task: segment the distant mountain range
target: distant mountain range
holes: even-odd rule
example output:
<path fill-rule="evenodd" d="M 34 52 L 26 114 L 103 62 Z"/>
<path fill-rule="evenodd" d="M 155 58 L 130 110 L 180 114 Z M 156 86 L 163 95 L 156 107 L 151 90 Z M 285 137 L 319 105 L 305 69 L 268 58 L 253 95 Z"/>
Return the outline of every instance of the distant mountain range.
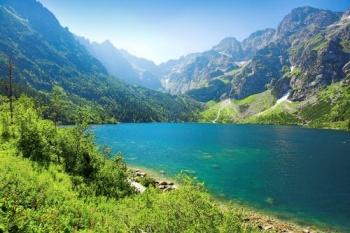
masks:
<path fill-rule="evenodd" d="M 156 66 L 153 62 L 141 59 L 146 65 L 141 65 L 135 57 L 124 51 L 115 49 L 108 41 L 102 44 L 84 43 L 87 48 L 94 47 L 89 51 L 105 64 L 110 73 L 121 78 L 127 82 L 159 90 L 163 89 L 173 94 L 187 94 L 199 101 L 206 102 L 210 100 L 218 100 L 230 97 L 239 99 L 268 90 L 272 90 L 278 98 L 291 91 L 290 100 L 303 100 L 308 96 L 314 94 L 320 89 L 334 82 L 345 79 L 349 73 L 349 61 L 350 57 L 349 50 L 349 12 L 343 13 L 306 7 L 301 7 L 295 9 L 282 20 L 277 29 L 267 29 L 255 32 L 241 42 L 231 37 L 224 39 L 210 50 L 200 53 L 190 54 L 174 60 Z M 149 78 L 144 78 L 146 72 Z"/>
<path fill-rule="evenodd" d="M 207 51 L 191 54 L 157 65 L 151 61 L 131 55 L 127 51 L 117 48 L 108 41 L 97 43 L 72 34 L 68 29 L 61 26 L 53 14 L 35 0 L 0 0 L 0 66 L 5 70 L 6 61 L 9 55 L 13 55 L 16 63 L 15 76 L 16 94 L 26 93 L 45 102 L 53 86 L 60 85 L 69 95 L 73 106 L 87 105 L 96 110 L 103 123 L 108 119 L 133 122 L 152 121 L 183 121 L 196 120 L 217 122 L 303 124 L 312 125 L 316 127 L 338 127 L 343 128 L 350 117 L 350 12 L 336 12 L 308 7 L 302 7 L 292 10 L 280 23 L 277 29 L 267 29 L 255 32 L 241 42 L 230 36 Z M 6 94 L 6 80 L 2 78 L 0 82 L 0 91 Z"/>
<path fill-rule="evenodd" d="M 349 25 L 350 21 L 348 12 L 344 13 L 335 12 L 307 7 L 301 7 L 294 10 L 283 19 L 276 30 L 271 29 L 255 32 L 246 39 L 240 42 L 233 38 L 227 38 L 223 40 L 211 50 L 202 53 L 186 56 L 176 61 L 172 61 L 162 65 L 167 67 L 163 77 L 164 88 L 172 93 L 186 93 L 199 101 L 220 100 L 228 97 L 240 99 L 271 89 L 275 91 L 278 98 L 291 91 L 290 100 L 302 100 L 315 93 L 321 88 L 337 81 L 343 80 L 349 73 L 349 40 L 350 34 Z"/>
<path fill-rule="evenodd" d="M 81 37 L 77 37 L 78 41 L 88 50 L 90 54 L 98 59 L 106 68 L 110 75 L 112 75 L 130 84 L 135 85 L 141 86 L 152 89 L 157 90 L 162 90 L 161 82 L 158 76 L 153 73 L 158 67 L 151 61 L 131 55 L 127 51 L 123 50 L 119 50 L 112 45 L 108 40 L 102 43 L 91 42 L 86 39 Z"/>

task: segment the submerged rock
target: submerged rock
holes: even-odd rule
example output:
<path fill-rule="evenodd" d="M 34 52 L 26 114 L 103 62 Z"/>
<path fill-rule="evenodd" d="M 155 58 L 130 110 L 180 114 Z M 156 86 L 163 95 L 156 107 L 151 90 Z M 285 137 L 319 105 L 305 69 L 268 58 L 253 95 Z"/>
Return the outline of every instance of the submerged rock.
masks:
<path fill-rule="evenodd" d="M 270 205 L 274 205 L 275 203 L 275 202 L 274 198 L 270 197 L 269 197 L 265 199 L 265 202 Z"/>

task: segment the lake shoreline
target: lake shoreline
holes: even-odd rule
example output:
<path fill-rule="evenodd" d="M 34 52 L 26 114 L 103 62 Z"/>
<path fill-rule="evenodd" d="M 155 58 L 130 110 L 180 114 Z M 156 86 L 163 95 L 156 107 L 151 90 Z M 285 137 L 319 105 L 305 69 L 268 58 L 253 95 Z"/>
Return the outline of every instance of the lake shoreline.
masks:
<path fill-rule="evenodd" d="M 244 219 L 244 222 L 256 226 L 260 229 L 266 231 L 280 232 L 287 233 L 321 233 L 334 232 L 332 233 L 342 232 L 342 231 L 328 227 L 323 226 L 319 226 L 314 223 L 304 220 L 303 223 L 298 223 L 297 219 L 282 219 L 277 216 L 277 213 L 275 214 L 271 212 L 264 211 L 254 207 L 248 204 L 244 204 L 237 201 L 225 199 L 216 196 L 208 191 L 211 197 L 220 208 L 225 210 L 229 207 L 233 207 L 238 210 L 243 211 L 247 215 Z M 165 181 L 174 183 L 178 187 L 182 186 L 177 182 L 175 178 L 155 170 L 142 166 L 127 164 L 128 169 L 133 172 L 138 171 L 144 172 L 147 176 L 154 179 L 158 182 Z"/>
<path fill-rule="evenodd" d="M 241 122 L 231 123 L 227 123 L 219 122 L 213 123 L 209 121 L 202 121 L 174 122 L 161 121 L 157 122 L 117 122 L 113 123 L 109 122 L 95 123 L 90 124 L 90 126 L 94 127 L 95 126 L 118 125 L 123 124 L 197 124 L 218 125 L 226 125 L 247 126 L 265 126 L 286 127 L 295 127 L 304 129 L 323 130 L 328 131 L 332 131 L 345 132 L 350 133 L 350 129 L 345 128 L 329 127 L 314 127 L 304 124 L 279 124 L 257 123 L 249 123 Z M 66 126 L 74 126 L 74 124 L 66 124 L 68 125 L 63 125 Z"/>
<path fill-rule="evenodd" d="M 263 216 L 272 216 L 284 222 L 293 223 L 301 227 L 312 226 L 325 232 L 349 232 L 350 226 L 347 220 L 349 214 L 346 210 L 346 205 L 350 192 L 348 181 L 350 159 L 347 155 L 350 150 L 350 140 L 348 132 L 342 132 L 331 130 L 305 129 L 297 126 L 241 125 L 183 123 L 185 124 L 124 124 L 105 126 L 97 126 L 91 129 L 96 137 L 97 144 L 110 146 L 113 154 L 121 153 L 125 156 L 125 160 L 129 167 L 140 168 L 159 181 L 174 181 L 181 172 L 198 177 L 199 182 L 203 181 L 213 198 L 226 205 L 230 200 L 246 209 L 250 209 L 254 214 L 259 213 Z M 136 179 L 147 187 L 151 179 L 138 179 Z M 256 215 L 251 218 L 256 220 Z"/>

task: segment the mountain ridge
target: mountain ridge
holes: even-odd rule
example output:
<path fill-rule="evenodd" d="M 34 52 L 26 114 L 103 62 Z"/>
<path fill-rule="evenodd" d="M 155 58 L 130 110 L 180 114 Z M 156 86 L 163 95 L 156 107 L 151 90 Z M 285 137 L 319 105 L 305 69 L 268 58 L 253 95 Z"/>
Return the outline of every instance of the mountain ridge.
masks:
<path fill-rule="evenodd" d="M 82 37 L 77 36 L 77 40 L 88 50 L 90 54 L 100 61 L 106 68 L 109 74 L 118 78 L 129 84 L 134 85 L 140 86 L 148 88 L 155 90 L 162 90 L 161 83 L 159 79 L 153 72 L 155 72 L 155 64 L 151 61 L 131 55 L 126 50 L 122 50 L 118 49 L 108 40 L 101 43 L 91 42 L 87 39 Z"/>
<path fill-rule="evenodd" d="M 71 109 L 77 112 L 80 107 L 88 107 L 96 113 L 97 122 L 121 121 L 126 122 L 173 121 L 183 121 L 193 119 L 193 115 L 201 106 L 194 101 L 184 96 L 174 96 L 127 84 L 114 77 L 110 76 L 105 68 L 99 60 L 89 54 L 85 47 L 78 42 L 73 34 L 66 28 L 61 27 L 56 17 L 40 3 L 33 0 L 24 1 L 16 0 L 0 0 L 0 66 L 5 70 L 8 57 L 12 55 L 16 65 L 14 72 L 15 95 L 19 96 L 23 93 L 40 97 L 41 106 L 47 103 L 54 86 L 61 86 L 70 98 Z M 6 81 L 1 78 L 0 87 L 1 92 L 6 95 Z M 69 121 L 75 120 L 73 115 Z"/>
<path fill-rule="evenodd" d="M 295 50 L 302 43 L 310 39 L 318 33 L 325 30 L 328 26 L 338 23 L 342 13 L 308 7 L 301 7 L 293 10 L 282 21 L 276 30 L 267 29 L 269 35 L 263 47 L 256 50 L 255 54 L 247 61 L 242 61 L 244 65 L 234 72 L 216 77 L 204 86 L 198 89 L 189 90 L 189 95 L 200 101 L 207 101 L 211 99 L 210 96 L 214 92 L 220 92 L 221 94 L 215 94 L 212 99 L 217 100 L 226 96 L 234 98 L 244 98 L 250 95 L 264 91 L 270 88 L 274 88 L 278 97 L 284 94 L 285 90 L 278 94 L 278 86 L 285 86 L 287 77 L 283 78 L 284 74 L 282 68 L 286 70 L 288 66 L 290 70 L 295 67 L 301 64 L 292 64 L 296 60 L 301 59 L 300 56 L 295 56 L 291 54 L 291 50 Z M 306 93 L 298 95 L 295 90 L 291 94 L 293 99 L 306 98 Z M 347 60 L 349 56 L 345 54 L 343 60 Z M 343 35 L 349 31 L 346 26 Z M 290 88 L 297 88 L 292 82 Z M 198 97 L 205 95 L 206 92 L 209 97 Z M 345 40 L 348 40 L 347 35 L 345 35 Z M 286 86 L 290 86 L 289 82 Z M 312 95 L 312 90 L 309 91 Z"/>

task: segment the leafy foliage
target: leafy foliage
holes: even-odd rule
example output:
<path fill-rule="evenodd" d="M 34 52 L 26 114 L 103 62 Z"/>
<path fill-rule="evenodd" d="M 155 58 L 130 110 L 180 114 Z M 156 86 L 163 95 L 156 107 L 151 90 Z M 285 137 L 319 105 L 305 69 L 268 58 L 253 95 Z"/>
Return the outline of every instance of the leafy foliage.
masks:
<path fill-rule="evenodd" d="M 105 155 L 98 151 L 87 128 L 87 121 L 85 116 L 81 116 L 81 120 L 75 127 L 63 128 L 57 128 L 50 120 L 42 120 L 39 112 L 36 108 L 33 100 L 23 96 L 15 102 L 15 117 L 9 128 L 9 114 L 6 108 L 9 102 L 5 100 L 1 107 L 1 117 L 3 123 L 1 128 L 2 134 L 7 136 L 1 138 L 6 142 L 11 142 L 17 150 L 17 153 L 47 168 L 52 163 L 62 166 L 67 173 L 75 177 L 73 181 L 78 192 L 88 192 L 93 195 L 120 198 L 132 193 L 132 190 L 128 184 L 127 179 L 127 170 L 121 159 L 117 158 L 113 161 L 107 159 Z"/>
<path fill-rule="evenodd" d="M 87 128 L 87 118 L 82 112 L 80 119 L 75 127 L 56 128 L 54 122 L 47 120 L 43 120 L 32 99 L 23 96 L 14 102 L 15 110 L 15 117 L 12 123 L 8 123 L 9 114 L 7 98 L 2 98 L 0 131 L 2 136 L 0 140 L 0 232 L 7 232 L 252 232 L 256 231 L 255 226 L 244 223 L 243 219 L 245 215 L 241 211 L 229 206 L 222 208 L 210 197 L 201 184 L 196 183 L 187 177 L 183 177 L 180 188 L 170 192 L 163 192 L 152 188 L 152 180 L 142 180 L 150 186 L 145 193 L 136 195 L 129 185 L 127 169 L 120 156 L 116 156 L 112 161 L 106 158 L 111 156 L 109 150 L 98 151 Z"/>

